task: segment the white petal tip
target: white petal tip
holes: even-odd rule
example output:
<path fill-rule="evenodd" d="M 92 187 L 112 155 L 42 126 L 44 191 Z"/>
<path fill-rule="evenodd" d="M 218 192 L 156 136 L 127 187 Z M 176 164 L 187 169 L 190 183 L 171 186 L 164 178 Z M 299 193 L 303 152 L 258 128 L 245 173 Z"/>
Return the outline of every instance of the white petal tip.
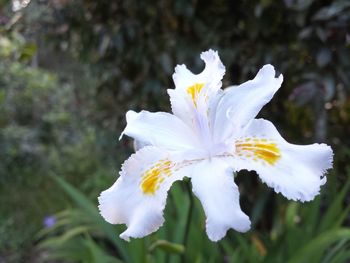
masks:
<path fill-rule="evenodd" d="M 237 231 L 243 233 L 249 231 L 251 227 L 251 222 L 249 218 L 245 213 L 241 212 L 235 216 L 236 221 L 233 223 L 231 227 Z"/>
<path fill-rule="evenodd" d="M 259 71 L 259 73 L 268 75 L 275 77 L 276 73 L 274 66 L 270 64 L 267 64 L 263 66 Z"/>
<path fill-rule="evenodd" d="M 125 134 L 127 133 L 128 125 L 136 119 L 138 115 L 139 114 L 134 111 L 130 110 L 126 113 L 126 119 L 127 125 L 121 134 L 118 139 L 120 141 L 124 135 Z"/>
<path fill-rule="evenodd" d="M 177 73 L 178 73 L 184 70 L 188 70 L 187 69 L 186 65 L 182 64 L 177 64 L 179 65 L 176 65 L 175 69 L 175 73 L 174 72 L 173 76 Z"/>
<path fill-rule="evenodd" d="M 276 75 L 275 67 L 270 64 L 266 64 L 260 69 L 255 78 L 253 81 L 259 81 L 263 80 L 268 81 L 273 85 L 275 91 L 277 91 L 280 87 L 283 81 L 283 76 L 281 73 L 277 78 Z"/>
<path fill-rule="evenodd" d="M 222 63 L 218 54 L 218 52 L 211 49 L 207 50 L 209 51 L 202 52 L 200 56 L 203 61 L 205 62 L 206 66 L 207 67 L 211 65 L 216 65 L 217 69 L 219 69 L 224 75 L 225 70 L 225 66 Z"/>
<path fill-rule="evenodd" d="M 111 197 L 109 195 L 107 190 L 106 190 L 102 192 L 98 198 L 98 203 L 99 203 L 98 207 L 100 215 L 104 218 L 105 221 L 111 224 L 115 224 L 116 223 L 114 219 L 113 210 L 111 206 L 112 205 L 111 201 Z"/>
<path fill-rule="evenodd" d="M 136 111 L 129 110 L 126 114 L 126 119 L 127 123 L 129 123 L 136 119 L 138 114 L 139 113 L 134 112 Z"/>
<path fill-rule="evenodd" d="M 180 85 L 180 84 L 184 78 L 190 77 L 193 74 L 187 69 L 186 65 L 182 64 L 175 66 L 175 71 L 173 75 L 172 76 L 174 82 L 176 87 L 177 86 Z"/>
<path fill-rule="evenodd" d="M 251 228 L 251 223 L 248 217 L 244 220 L 247 222 L 241 224 L 239 227 L 235 227 L 235 230 L 239 232 L 244 233 L 250 230 Z"/>
<path fill-rule="evenodd" d="M 213 242 L 217 242 L 224 238 L 224 236 L 226 236 L 226 232 L 225 234 L 223 237 L 211 236 L 208 235 L 208 238 Z"/>
<path fill-rule="evenodd" d="M 130 241 L 130 236 L 129 236 L 125 233 L 128 231 L 123 232 L 123 233 L 119 235 L 120 238 L 128 242 Z"/>
<path fill-rule="evenodd" d="M 216 233 L 207 233 L 209 239 L 214 242 L 217 242 L 223 239 L 226 235 L 229 229 L 225 229 L 221 231 L 217 231 Z M 244 227 L 245 228 L 238 229 L 234 229 L 237 231 L 241 233 L 244 233 L 250 230 L 250 223 L 249 225 Z"/>
<path fill-rule="evenodd" d="M 270 64 L 265 64 L 261 69 L 261 71 L 268 73 L 274 73 L 275 71 L 274 66 Z"/>
<path fill-rule="evenodd" d="M 235 215 L 235 222 L 227 223 L 219 222 L 215 222 L 208 220 L 206 225 L 207 229 L 207 234 L 210 240 L 214 242 L 216 242 L 222 239 L 226 236 L 228 230 L 231 228 L 239 232 L 244 233 L 250 230 L 251 226 L 251 223 L 249 218 L 246 214 L 242 213 L 240 213 Z"/>
<path fill-rule="evenodd" d="M 214 242 L 218 242 L 219 241 L 225 237 L 227 232 L 229 228 L 211 224 L 212 225 L 208 225 L 207 223 L 207 234 L 209 239 Z"/>
<path fill-rule="evenodd" d="M 318 144 L 323 153 L 324 157 L 323 158 L 327 161 L 324 161 L 323 165 L 322 169 L 323 167 L 324 173 L 327 170 L 332 168 L 333 166 L 333 160 L 334 154 L 333 150 L 329 145 L 322 143 L 320 144 Z"/>
<path fill-rule="evenodd" d="M 270 64 L 267 64 L 265 65 L 259 70 L 258 75 L 265 75 L 265 76 L 267 75 L 271 77 L 271 76 L 281 82 L 283 81 L 283 76 L 281 73 L 277 78 L 276 76 L 276 72 L 274 66 Z"/>
<path fill-rule="evenodd" d="M 326 182 L 326 178 L 324 176 L 319 182 L 317 187 L 311 192 L 293 191 L 289 191 L 286 189 L 277 189 L 277 187 L 275 187 L 275 191 L 276 193 L 280 193 L 289 200 L 303 202 L 301 203 L 308 202 L 309 202 L 315 199 L 316 196 L 320 194 L 320 187 Z"/>
<path fill-rule="evenodd" d="M 208 50 L 203 52 L 202 52 L 200 56 L 202 60 L 206 61 L 215 60 L 217 57 L 218 59 L 218 52 L 211 49 Z"/>

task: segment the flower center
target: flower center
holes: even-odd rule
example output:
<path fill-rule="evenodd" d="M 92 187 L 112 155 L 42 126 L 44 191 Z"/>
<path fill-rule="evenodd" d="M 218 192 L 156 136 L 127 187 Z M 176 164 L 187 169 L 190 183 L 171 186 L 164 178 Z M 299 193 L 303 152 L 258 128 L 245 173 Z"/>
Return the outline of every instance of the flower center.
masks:
<path fill-rule="evenodd" d="M 197 105 L 197 103 L 196 103 L 198 95 L 202 89 L 204 85 L 204 83 L 196 83 L 193 85 L 188 87 L 187 89 L 187 93 L 190 95 L 193 102 L 196 107 Z"/>

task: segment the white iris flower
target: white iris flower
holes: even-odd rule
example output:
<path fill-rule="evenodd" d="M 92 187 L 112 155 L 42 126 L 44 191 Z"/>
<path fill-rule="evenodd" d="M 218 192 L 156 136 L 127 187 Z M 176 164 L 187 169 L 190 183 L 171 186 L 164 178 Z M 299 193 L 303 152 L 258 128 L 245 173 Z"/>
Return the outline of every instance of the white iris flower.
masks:
<path fill-rule="evenodd" d="M 185 65 L 178 65 L 173 76 L 176 88 L 168 90 L 173 113 L 142 111 L 138 113 L 131 111 L 126 113 L 127 125 L 123 133 L 146 145 L 130 157 L 123 165 L 118 179 L 110 188 L 102 192 L 99 198 L 99 206 L 100 212 L 107 222 L 114 224 L 127 224 L 127 229 L 119 236 L 124 239 L 144 237 L 157 230 L 164 222 L 163 211 L 166 203 L 167 193 L 173 182 L 190 176 L 194 193 L 202 203 L 206 216 L 206 231 L 211 241 L 218 241 L 224 237 L 228 229 L 232 228 L 240 232 L 244 232 L 250 229 L 250 219 L 240 208 L 238 186 L 234 183 L 233 172 L 245 169 L 256 171 L 262 181 L 279 193 L 292 200 L 309 201 L 319 194 L 320 188 L 326 182 L 325 171 L 332 167 L 333 152 L 331 148 L 324 144 L 315 144 L 303 146 L 290 144 L 282 138 L 272 123 L 263 119 L 254 119 L 261 108 L 272 99 L 273 95 L 280 87 L 284 76 L 275 77 L 274 67 L 266 64 L 258 73 L 254 79 L 225 90 L 220 89 L 225 69 L 216 51 L 210 50 L 201 54 L 201 58 L 205 63 L 205 69 L 197 76 L 187 69 Z"/>

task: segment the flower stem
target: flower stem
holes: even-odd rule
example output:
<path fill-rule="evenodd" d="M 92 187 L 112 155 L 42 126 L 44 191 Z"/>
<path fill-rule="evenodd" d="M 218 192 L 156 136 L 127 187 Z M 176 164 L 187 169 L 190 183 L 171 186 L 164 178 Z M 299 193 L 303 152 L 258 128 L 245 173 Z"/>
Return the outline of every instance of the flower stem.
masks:
<path fill-rule="evenodd" d="M 184 235 L 183 238 L 183 242 L 182 242 L 185 249 L 185 253 L 182 254 L 182 258 L 181 262 L 185 262 L 185 254 L 187 249 L 186 245 L 187 247 L 189 233 L 191 221 L 193 208 L 194 204 L 193 196 L 190 182 L 188 182 L 190 181 L 186 182 L 186 187 L 189 198 L 189 209 L 187 214 L 187 218 Z"/>

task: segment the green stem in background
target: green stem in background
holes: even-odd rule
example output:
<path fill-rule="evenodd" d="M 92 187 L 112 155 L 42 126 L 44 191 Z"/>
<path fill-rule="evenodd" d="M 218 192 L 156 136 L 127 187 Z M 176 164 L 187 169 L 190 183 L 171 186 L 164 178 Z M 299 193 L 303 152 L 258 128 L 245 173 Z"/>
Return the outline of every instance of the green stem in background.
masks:
<path fill-rule="evenodd" d="M 183 237 L 183 242 L 182 242 L 185 249 L 185 253 L 182 254 L 182 258 L 181 262 L 185 262 L 185 255 L 187 247 L 189 231 L 190 231 L 190 227 L 192 216 L 194 204 L 193 196 L 190 182 L 188 180 L 186 183 L 186 188 L 189 198 L 189 208 L 187 216 L 186 226 L 185 227 L 185 231 Z"/>

